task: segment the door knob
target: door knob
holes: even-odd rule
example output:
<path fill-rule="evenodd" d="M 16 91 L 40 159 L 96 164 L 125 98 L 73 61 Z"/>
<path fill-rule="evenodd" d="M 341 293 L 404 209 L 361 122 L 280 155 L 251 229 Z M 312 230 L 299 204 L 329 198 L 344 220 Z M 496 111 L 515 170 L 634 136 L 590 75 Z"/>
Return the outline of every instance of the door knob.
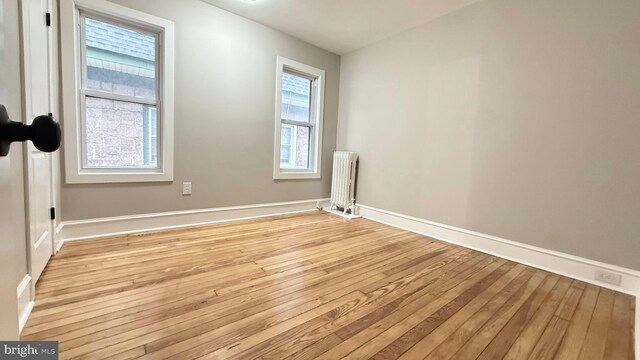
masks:
<path fill-rule="evenodd" d="M 12 142 L 22 142 L 28 140 L 32 141 L 35 147 L 39 150 L 45 152 L 54 152 L 60 147 L 61 139 L 61 128 L 58 122 L 53 118 L 52 114 L 39 116 L 34 119 L 31 125 L 26 125 L 19 122 L 15 122 L 10 120 L 5 106 L 0 104 L 0 156 L 7 156 Z"/>

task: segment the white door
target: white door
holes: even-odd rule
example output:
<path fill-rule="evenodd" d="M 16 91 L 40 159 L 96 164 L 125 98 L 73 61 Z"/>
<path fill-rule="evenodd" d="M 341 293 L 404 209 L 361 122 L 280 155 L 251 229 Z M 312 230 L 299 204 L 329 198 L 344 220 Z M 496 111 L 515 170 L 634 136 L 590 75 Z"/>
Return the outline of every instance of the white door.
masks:
<path fill-rule="evenodd" d="M 51 28 L 47 23 L 47 14 L 51 11 L 51 0 L 22 0 L 22 4 L 24 72 L 25 118 L 26 122 L 30 124 L 36 116 L 50 113 L 52 108 L 51 49 L 52 37 Z M 29 236 L 29 269 L 35 285 L 53 252 L 54 246 L 53 232 L 51 216 L 52 198 L 52 162 L 51 155 L 37 150 L 31 142 L 25 142 L 28 187 L 27 185 L 28 206 Z"/>
<path fill-rule="evenodd" d="M 24 200 L 22 193 L 23 169 L 19 144 L 13 144 L 9 156 L 0 158 L 0 340 L 19 340 L 18 307 L 16 294 L 17 278 L 20 271 L 18 261 L 19 251 L 16 246 L 16 242 L 23 240 L 25 235 L 24 218 Z M 17 1 L 2 0 L 0 6 L 0 103 L 6 106 L 10 114 L 20 114 L 21 98 L 16 94 L 21 94 L 21 85 L 19 79 L 16 75 L 19 55 L 19 45 L 14 39 L 19 31 Z M 6 70 L 11 68 L 11 73 Z"/>
<path fill-rule="evenodd" d="M 0 157 L 0 274 L 0 340 L 18 340 L 19 336 L 18 331 L 18 306 L 16 294 L 16 283 L 17 269 L 16 257 L 18 252 L 15 247 L 14 238 L 17 229 L 13 222 L 15 207 L 12 192 L 18 191 L 15 187 L 14 177 L 20 177 L 20 173 L 16 174 L 16 164 L 11 156 Z M 0 104 L 6 104 L 6 85 L 0 78 Z M 0 66 L 3 66 L 2 57 L 5 50 L 2 43 L 4 27 L 0 25 Z M 0 20 L 2 20 L 3 5 L 0 1 Z"/>

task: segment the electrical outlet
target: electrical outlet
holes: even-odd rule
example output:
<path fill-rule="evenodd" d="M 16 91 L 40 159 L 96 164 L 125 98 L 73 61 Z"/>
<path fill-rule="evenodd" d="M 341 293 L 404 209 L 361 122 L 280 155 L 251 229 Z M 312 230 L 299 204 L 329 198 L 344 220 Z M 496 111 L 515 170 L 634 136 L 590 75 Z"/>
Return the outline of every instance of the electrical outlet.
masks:
<path fill-rule="evenodd" d="M 614 285 L 620 285 L 621 283 L 621 275 L 616 273 L 609 272 L 602 270 L 596 270 L 595 273 L 595 279 L 599 281 L 600 281 Z"/>
<path fill-rule="evenodd" d="M 192 183 L 190 182 L 183 182 L 182 194 L 185 195 L 191 195 L 192 193 Z"/>

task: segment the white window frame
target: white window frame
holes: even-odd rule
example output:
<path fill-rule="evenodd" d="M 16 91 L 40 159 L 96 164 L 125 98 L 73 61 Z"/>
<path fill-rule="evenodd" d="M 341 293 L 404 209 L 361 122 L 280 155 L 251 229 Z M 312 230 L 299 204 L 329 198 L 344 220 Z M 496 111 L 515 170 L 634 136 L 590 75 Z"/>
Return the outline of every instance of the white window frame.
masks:
<path fill-rule="evenodd" d="M 275 124 L 274 159 L 274 179 L 317 179 L 321 177 L 322 140 L 325 84 L 325 71 L 293 60 L 278 56 L 277 58 L 276 77 L 276 101 Z M 308 78 L 312 81 L 311 107 L 310 109 L 310 123 L 296 121 L 281 119 L 282 109 L 282 76 L 284 72 L 290 72 Z M 282 168 L 280 162 L 281 136 L 281 124 L 304 126 L 309 127 L 310 124 L 309 169 Z"/>
<path fill-rule="evenodd" d="M 174 115 L 174 22 L 164 19 L 103 0 L 60 0 L 61 61 L 62 75 L 64 142 L 65 166 L 65 179 L 67 184 L 94 183 L 121 183 L 173 181 Z M 96 14 L 99 19 L 104 19 L 146 29 L 152 29 L 158 34 L 157 51 L 158 55 L 156 59 L 159 71 L 156 75 L 157 86 L 158 150 L 158 167 L 154 169 L 87 169 L 83 168 L 82 123 L 84 101 L 81 101 L 82 59 L 83 46 L 80 42 L 82 34 L 80 19 L 80 11 L 84 13 Z"/>

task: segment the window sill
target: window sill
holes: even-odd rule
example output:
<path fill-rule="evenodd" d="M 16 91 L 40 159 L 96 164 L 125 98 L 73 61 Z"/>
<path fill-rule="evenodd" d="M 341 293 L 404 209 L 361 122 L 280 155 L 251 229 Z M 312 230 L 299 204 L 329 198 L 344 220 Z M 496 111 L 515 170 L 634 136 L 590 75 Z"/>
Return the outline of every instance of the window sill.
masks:
<path fill-rule="evenodd" d="M 318 172 L 305 172 L 285 171 L 276 171 L 274 174 L 274 180 L 297 179 L 320 179 L 322 175 Z"/>
<path fill-rule="evenodd" d="M 173 182 L 173 175 L 166 172 L 83 172 L 72 174 L 67 174 L 66 179 L 66 184 L 90 184 L 113 183 L 130 183 L 153 182 Z"/>

